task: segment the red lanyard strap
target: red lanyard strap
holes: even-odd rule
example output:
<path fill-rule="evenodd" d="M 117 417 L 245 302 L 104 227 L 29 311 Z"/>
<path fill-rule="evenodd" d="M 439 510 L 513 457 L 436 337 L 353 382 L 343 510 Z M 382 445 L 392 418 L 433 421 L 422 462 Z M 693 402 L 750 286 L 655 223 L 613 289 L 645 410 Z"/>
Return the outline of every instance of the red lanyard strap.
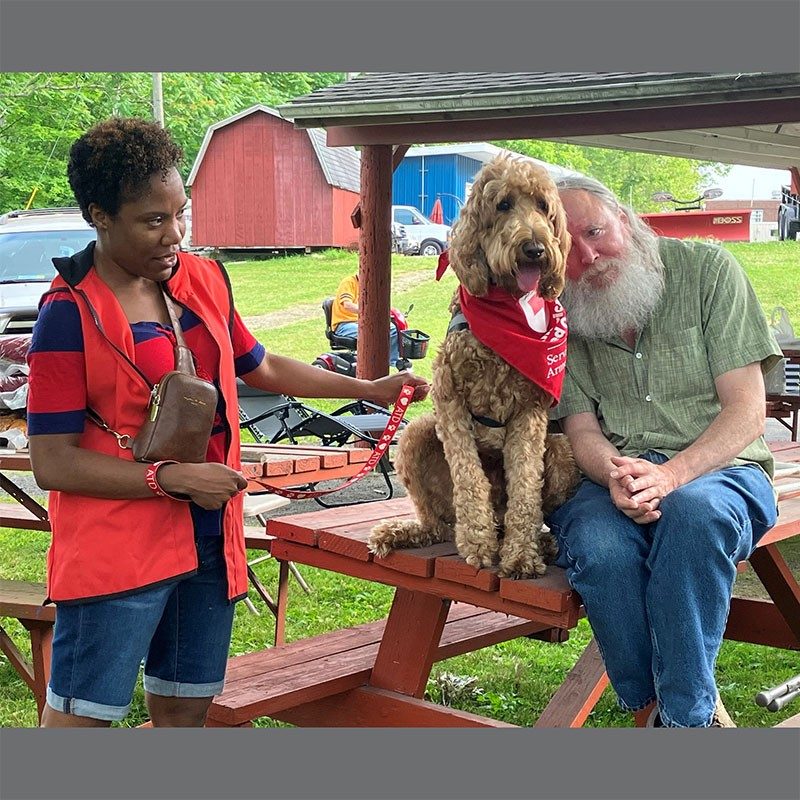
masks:
<path fill-rule="evenodd" d="M 393 409 L 385 428 L 371 454 L 369 458 L 357 473 L 338 486 L 324 490 L 294 490 L 281 488 L 264 483 L 259 480 L 259 484 L 267 490 L 280 496 L 292 499 L 310 499 L 339 491 L 355 483 L 363 478 L 374 469 L 386 452 L 394 439 L 416 388 L 410 384 L 404 384 L 394 404 Z"/>

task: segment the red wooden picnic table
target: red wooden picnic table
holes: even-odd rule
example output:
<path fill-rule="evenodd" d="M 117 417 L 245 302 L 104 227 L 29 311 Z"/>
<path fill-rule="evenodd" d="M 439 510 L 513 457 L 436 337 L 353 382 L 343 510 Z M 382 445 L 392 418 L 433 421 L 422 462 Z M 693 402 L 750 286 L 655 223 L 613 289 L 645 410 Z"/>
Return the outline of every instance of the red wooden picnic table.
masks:
<path fill-rule="evenodd" d="M 458 556 L 452 543 L 396 551 L 384 558 L 373 557 L 366 545 L 372 526 L 381 519 L 414 517 L 412 505 L 406 497 L 366 506 L 333 509 L 270 519 L 267 525 L 272 555 L 281 562 L 279 601 L 285 603 L 287 575 L 283 562 L 295 562 L 395 587 L 394 600 L 372 665 L 362 685 L 337 697 L 306 704 L 300 713 L 283 710 L 281 718 L 301 724 L 319 724 L 323 714 L 326 725 L 392 724 L 387 708 L 404 708 L 397 724 L 438 724 L 438 712 L 428 704 L 420 703 L 452 602 L 508 614 L 531 624 L 525 633 L 560 642 L 583 614 L 580 597 L 568 586 L 563 570 L 550 566 L 544 578 L 518 581 L 500 578 L 495 569 L 473 569 Z M 734 598 L 725 638 L 795 650 L 800 649 L 800 588 L 777 547 L 777 543 L 800 534 L 800 446 L 792 441 L 770 445 L 779 463 L 776 485 L 779 492 L 780 517 L 776 526 L 764 537 L 748 561 L 772 600 Z M 536 727 L 581 726 L 608 682 L 596 644 L 592 641 L 537 721 Z M 521 634 L 509 628 L 502 636 L 486 640 L 476 638 L 474 649 Z M 236 682 L 226 687 L 231 718 L 235 718 Z"/>

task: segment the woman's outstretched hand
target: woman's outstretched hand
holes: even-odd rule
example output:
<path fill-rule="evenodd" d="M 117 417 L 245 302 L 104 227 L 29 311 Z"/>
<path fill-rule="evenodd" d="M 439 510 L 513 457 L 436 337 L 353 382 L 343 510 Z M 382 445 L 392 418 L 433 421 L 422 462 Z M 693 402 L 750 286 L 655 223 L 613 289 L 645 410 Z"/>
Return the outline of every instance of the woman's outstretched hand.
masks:
<path fill-rule="evenodd" d="M 413 402 L 422 400 L 428 395 L 430 388 L 427 380 L 408 371 L 402 371 L 368 382 L 369 394 L 365 394 L 364 399 L 369 400 L 385 407 L 391 406 L 397 399 L 403 385 L 410 384 L 416 388 L 412 397 Z"/>

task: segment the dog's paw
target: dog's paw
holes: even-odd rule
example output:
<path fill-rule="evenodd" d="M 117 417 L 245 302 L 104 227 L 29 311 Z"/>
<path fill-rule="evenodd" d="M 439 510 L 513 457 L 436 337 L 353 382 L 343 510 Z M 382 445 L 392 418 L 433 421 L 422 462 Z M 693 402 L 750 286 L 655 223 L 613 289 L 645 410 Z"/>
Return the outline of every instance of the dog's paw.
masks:
<path fill-rule="evenodd" d="M 368 539 L 368 548 L 370 552 L 379 557 L 385 557 L 394 549 L 408 546 L 412 538 L 409 526 L 401 521 L 388 520 L 380 522 L 372 530 Z"/>
<path fill-rule="evenodd" d="M 467 548 L 462 548 L 459 554 L 463 557 L 466 562 L 477 569 L 488 568 L 493 566 L 497 563 L 498 546 L 495 538 L 492 544 L 472 544 Z"/>
<path fill-rule="evenodd" d="M 424 527 L 416 520 L 385 520 L 376 525 L 372 530 L 368 539 L 367 544 L 369 551 L 379 557 L 385 557 L 393 550 L 401 548 L 420 547 L 426 546 L 439 541 L 435 532 Z"/>
<path fill-rule="evenodd" d="M 498 574 L 502 577 L 516 580 L 540 577 L 546 573 L 546 565 L 541 556 L 537 552 L 529 551 L 530 552 L 502 553 L 498 568 Z"/>

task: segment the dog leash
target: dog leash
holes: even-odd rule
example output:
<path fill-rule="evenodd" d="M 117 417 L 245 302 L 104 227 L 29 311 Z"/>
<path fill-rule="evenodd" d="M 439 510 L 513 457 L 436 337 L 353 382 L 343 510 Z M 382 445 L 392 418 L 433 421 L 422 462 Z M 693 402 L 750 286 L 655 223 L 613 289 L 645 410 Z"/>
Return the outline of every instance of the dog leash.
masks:
<path fill-rule="evenodd" d="M 270 492 L 286 498 L 296 500 L 311 499 L 339 491 L 359 481 L 375 468 L 388 449 L 404 417 L 416 387 L 409 384 L 404 384 L 394 404 L 393 409 L 385 428 L 369 458 L 357 473 L 338 486 L 324 490 L 296 490 L 286 489 L 258 481 L 259 485 Z"/>

